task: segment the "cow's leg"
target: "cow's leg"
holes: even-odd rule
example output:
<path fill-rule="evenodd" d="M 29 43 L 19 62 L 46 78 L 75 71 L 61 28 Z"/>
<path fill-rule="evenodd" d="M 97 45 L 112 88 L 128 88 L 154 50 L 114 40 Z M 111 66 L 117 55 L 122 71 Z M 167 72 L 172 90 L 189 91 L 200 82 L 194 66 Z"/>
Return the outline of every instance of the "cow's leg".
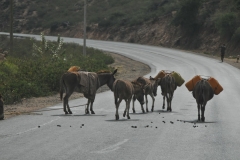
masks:
<path fill-rule="evenodd" d="M 126 105 L 123 115 L 124 118 L 126 115 L 127 110 L 128 106 L 128 100 L 126 98 L 125 101 Z"/>
<path fill-rule="evenodd" d="M 198 121 L 200 121 L 200 104 L 197 104 L 198 112 Z"/>
<path fill-rule="evenodd" d="M 150 112 L 148 110 L 148 101 L 147 94 L 145 94 L 146 106 L 146 112 Z"/>
<path fill-rule="evenodd" d="M 201 121 L 204 122 L 205 120 L 204 114 L 205 110 L 205 105 L 207 104 L 203 104 L 201 107 Z"/>
<path fill-rule="evenodd" d="M 128 101 L 127 114 L 127 118 L 130 119 L 129 112 L 131 100 L 130 98 Z"/>
<path fill-rule="evenodd" d="M 72 114 L 72 110 L 71 112 L 68 102 L 68 99 L 67 101 L 67 105 L 68 113 L 71 114 Z"/>
<path fill-rule="evenodd" d="M 165 95 L 163 95 L 163 104 L 162 109 L 165 109 Z"/>
<path fill-rule="evenodd" d="M 130 119 L 129 112 L 131 100 L 131 97 L 130 99 L 126 99 L 125 101 L 126 103 L 126 107 L 123 114 L 123 117 L 125 117 L 127 113 L 127 118 Z"/>
<path fill-rule="evenodd" d="M 85 109 L 85 114 L 89 114 L 89 105 L 91 101 L 89 100 L 91 99 L 88 99 L 87 106 Z"/>
<path fill-rule="evenodd" d="M 134 94 L 133 99 L 133 107 L 132 108 L 134 114 L 135 112 L 135 108 L 134 104 L 136 99 Z"/>
<path fill-rule="evenodd" d="M 172 94 L 168 95 L 170 96 L 169 99 L 169 111 L 172 112 L 171 103 L 172 103 L 172 99 L 173 95 Z"/>
<path fill-rule="evenodd" d="M 168 92 L 166 96 L 167 102 L 167 111 L 170 111 L 170 94 Z"/>
<path fill-rule="evenodd" d="M 66 115 L 67 114 L 69 113 L 70 114 L 72 114 L 72 113 L 69 106 L 68 101 L 69 98 L 73 92 L 73 89 L 68 89 L 67 91 L 66 89 L 66 94 L 63 99 L 63 109 Z M 67 108 L 69 110 L 66 110 L 66 106 Z"/>
<path fill-rule="evenodd" d="M 90 108 L 91 114 L 95 114 L 95 112 L 93 110 L 93 104 L 94 100 L 91 100 L 90 104 L 91 102 Z"/>
<path fill-rule="evenodd" d="M 116 98 L 115 99 L 116 108 L 116 112 L 115 116 L 116 120 L 119 120 L 119 116 L 118 111 L 119 106 L 122 100 L 123 99 L 119 99 L 118 102 Z"/>
<path fill-rule="evenodd" d="M 151 111 L 153 112 L 154 111 L 154 107 L 155 99 L 153 94 L 150 94 L 150 95 L 152 99 L 152 107 Z"/>

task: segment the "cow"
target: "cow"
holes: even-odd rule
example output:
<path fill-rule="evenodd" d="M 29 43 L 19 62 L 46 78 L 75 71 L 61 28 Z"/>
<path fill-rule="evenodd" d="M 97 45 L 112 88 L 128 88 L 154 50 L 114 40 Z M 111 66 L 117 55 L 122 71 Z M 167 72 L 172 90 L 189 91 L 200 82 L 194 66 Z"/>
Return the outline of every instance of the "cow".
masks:
<path fill-rule="evenodd" d="M 214 95 L 214 91 L 213 89 L 207 80 L 208 79 L 201 79 L 201 80 L 197 82 L 193 89 L 192 93 L 194 98 L 196 99 L 198 111 L 198 121 L 202 120 L 200 121 L 204 122 L 205 120 L 204 114 L 205 110 L 205 107 L 208 101 L 212 99 Z M 201 118 L 200 115 L 200 109 L 201 111 Z"/>
<path fill-rule="evenodd" d="M 148 100 L 147 96 L 150 95 L 152 99 L 152 108 L 151 110 L 153 113 L 154 107 L 155 98 L 153 97 L 157 96 L 157 90 L 158 84 L 160 80 L 161 79 L 153 80 L 153 79 L 151 80 L 147 78 L 143 77 L 139 77 L 134 81 L 136 81 L 140 83 L 145 86 L 144 89 L 145 92 L 144 93 L 146 104 L 146 112 L 148 112 Z M 135 110 L 134 103 L 136 99 L 135 95 L 134 97 L 133 95 L 133 105 L 132 109 L 134 114 L 135 112 Z M 143 107 L 143 105 L 141 105 L 142 112 L 145 113 L 145 111 Z"/>
<path fill-rule="evenodd" d="M 122 100 L 125 100 L 126 104 L 126 106 L 125 110 L 123 114 L 123 117 L 125 117 L 127 113 L 127 118 L 130 119 L 129 112 L 130 107 L 130 103 L 134 94 L 135 98 L 136 97 L 141 104 L 144 104 L 144 86 L 141 84 L 135 81 L 133 81 L 131 82 L 126 80 L 122 80 L 118 79 L 120 80 L 115 80 L 112 90 L 114 94 L 115 104 L 116 108 L 116 112 L 115 116 L 116 120 L 119 120 L 119 114 L 118 112 L 119 106 Z"/>
<path fill-rule="evenodd" d="M 63 99 L 63 109 L 66 115 L 67 114 L 72 114 L 68 103 L 68 99 L 74 91 L 85 94 L 84 95 L 84 97 L 88 99 L 87 106 L 85 110 L 85 114 L 89 114 L 89 104 L 90 106 L 91 115 L 96 113 L 93 110 L 93 103 L 95 99 L 97 89 L 102 86 L 106 84 L 111 90 L 113 84 L 115 80 L 114 76 L 117 71 L 117 69 L 112 73 L 107 73 L 102 71 L 98 73 L 92 72 L 81 72 L 83 71 L 77 72 L 67 72 L 62 75 L 60 82 L 60 97 L 61 101 Z M 65 89 L 66 95 L 65 93 L 64 99 L 63 97 L 63 93 Z M 66 106 L 67 108 L 69 110 L 66 110 Z"/>

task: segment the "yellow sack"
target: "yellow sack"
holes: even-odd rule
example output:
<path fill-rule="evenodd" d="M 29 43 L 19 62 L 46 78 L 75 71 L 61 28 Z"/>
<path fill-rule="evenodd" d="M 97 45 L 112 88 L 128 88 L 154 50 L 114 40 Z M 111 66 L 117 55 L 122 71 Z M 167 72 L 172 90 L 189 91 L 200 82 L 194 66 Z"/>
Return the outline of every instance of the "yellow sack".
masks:
<path fill-rule="evenodd" d="M 174 77 L 174 78 L 178 87 L 180 87 L 185 81 L 181 76 L 180 74 L 174 71 L 170 74 Z"/>

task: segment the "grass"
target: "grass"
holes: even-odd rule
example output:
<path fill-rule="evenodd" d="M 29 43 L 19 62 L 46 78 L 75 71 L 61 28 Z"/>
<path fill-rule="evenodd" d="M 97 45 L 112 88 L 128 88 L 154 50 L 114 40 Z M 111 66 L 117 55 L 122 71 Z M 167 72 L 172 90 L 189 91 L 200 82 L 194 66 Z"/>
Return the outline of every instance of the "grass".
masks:
<path fill-rule="evenodd" d="M 39 55 L 33 54 L 33 43 L 37 45 L 37 46 L 41 46 L 42 43 L 33 39 L 25 38 L 27 39 L 14 39 L 14 51 L 7 56 L 7 60 L 0 62 L 0 90 L 6 105 L 7 104 L 11 104 L 20 100 L 23 98 L 46 96 L 54 94 L 59 91 L 59 82 L 61 75 L 67 71 L 71 66 L 80 66 L 81 68 L 90 72 L 96 72 L 100 70 L 108 70 L 112 71 L 113 69 L 108 67 L 108 64 L 115 62 L 111 56 L 104 53 L 102 51 L 91 48 L 87 48 L 87 56 L 83 56 L 82 51 L 82 46 L 72 43 L 64 43 L 62 47 L 63 52 L 58 52 L 64 54 L 52 54 L 52 51 L 47 50 Z M 9 41 L 8 37 L 4 36 L 0 36 L 0 46 L 3 50 L 7 50 Z M 48 42 L 49 45 L 55 45 L 57 46 L 56 42 Z"/>

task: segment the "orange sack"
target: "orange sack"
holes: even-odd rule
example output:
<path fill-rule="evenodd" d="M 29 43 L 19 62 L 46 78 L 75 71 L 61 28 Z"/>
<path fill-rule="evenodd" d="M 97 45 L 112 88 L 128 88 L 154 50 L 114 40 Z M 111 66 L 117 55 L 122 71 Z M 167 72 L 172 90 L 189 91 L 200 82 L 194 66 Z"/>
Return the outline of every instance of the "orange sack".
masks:
<path fill-rule="evenodd" d="M 193 91 L 193 89 L 197 82 L 201 80 L 202 79 L 201 76 L 197 75 L 195 76 L 190 80 L 186 83 L 185 84 L 185 85 L 189 91 Z"/>
<path fill-rule="evenodd" d="M 217 95 L 224 90 L 223 89 L 223 88 L 215 78 L 211 77 L 208 79 L 209 84 L 212 86 L 212 87 L 214 91 L 214 94 Z"/>
<path fill-rule="evenodd" d="M 69 68 L 68 72 L 78 72 L 80 69 L 80 67 L 78 66 L 73 66 Z"/>
<path fill-rule="evenodd" d="M 160 71 L 154 78 L 154 79 L 163 78 L 166 74 L 164 70 Z"/>

